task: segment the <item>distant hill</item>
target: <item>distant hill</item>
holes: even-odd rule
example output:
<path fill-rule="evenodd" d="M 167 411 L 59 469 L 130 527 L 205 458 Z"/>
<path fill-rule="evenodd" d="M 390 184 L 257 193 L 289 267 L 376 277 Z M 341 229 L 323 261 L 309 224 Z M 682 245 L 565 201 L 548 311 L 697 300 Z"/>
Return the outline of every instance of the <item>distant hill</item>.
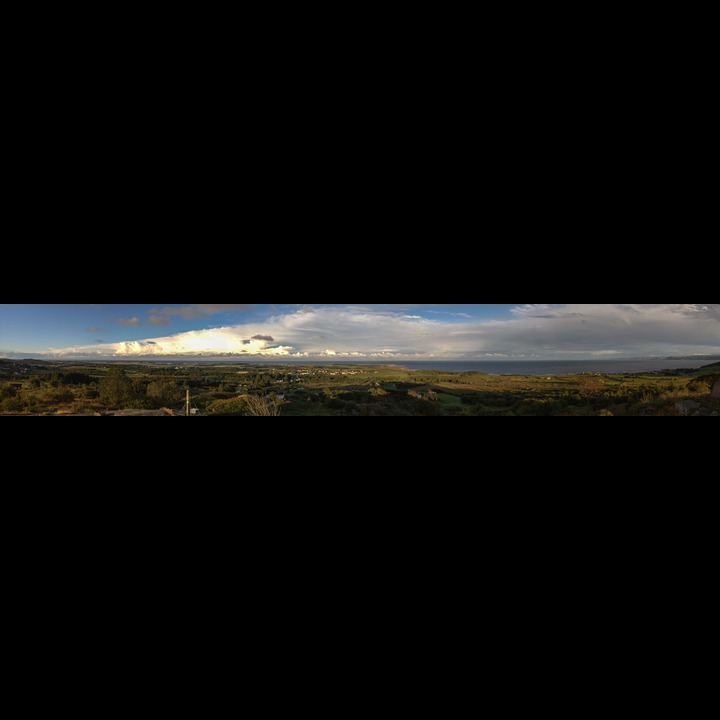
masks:
<path fill-rule="evenodd" d="M 49 365 L 56 364 L 56 361 L 51 361 L 39 359 L 27 358 L 11 358 L 0 357 L 0 363 L 4 364 L 19 365 Z"/>
<path fill-rule="evenodd" d="M 697 376 L 701 377 L 712 384 L 717 380 L 720 380 L 720 362 L 716 362 L 704 366 L 698 369 L 695 373 Z"/>

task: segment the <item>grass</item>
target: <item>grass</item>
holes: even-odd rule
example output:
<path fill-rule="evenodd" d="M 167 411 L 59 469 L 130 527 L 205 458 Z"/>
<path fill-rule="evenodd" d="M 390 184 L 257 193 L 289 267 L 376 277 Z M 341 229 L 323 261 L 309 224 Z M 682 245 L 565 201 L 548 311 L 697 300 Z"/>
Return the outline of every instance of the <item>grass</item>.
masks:
<path fill-rule="evenodd" d="M 455 395 L 442 392 L 437 392 L 438 399 L 443 403 L 455 407 L 459 407 L 463 405 L 462 397 Z"/>

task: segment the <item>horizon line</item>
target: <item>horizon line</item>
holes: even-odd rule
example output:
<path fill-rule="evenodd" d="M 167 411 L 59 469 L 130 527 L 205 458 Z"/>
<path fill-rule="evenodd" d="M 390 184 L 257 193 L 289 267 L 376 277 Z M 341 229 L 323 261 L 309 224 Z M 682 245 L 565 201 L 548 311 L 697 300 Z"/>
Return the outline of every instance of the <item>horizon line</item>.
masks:
<path fill-rule="evenodd" d="M 137 356 L 132 359 L 113 356 L 92 358 L 80 357 L 35 356 L 31 355 L 13 356 L 0 355 L 0 361 L 70 362 L 91 364 L 100 363 L 125 363 L 190 364 L 198 362 L 223 362 L 229 364 L 276 365 L 289 364 L 397 364 L 405 362 L 416 363 L 451 363 L 466 362 L 471 363 L 584 362 L 603 362 L 657 360 L 695 360 L 720 359 L 720 354 L 709 353 L 688 355 L 634 355 L 566 357 L 498 357 L 470 358 L 466 357 L 444 358 L 358 358 L 338 357 L 296 358 L 288 357 L 275 359 L 259 357 L 255 359 L 224 356 L 210 356 L 180 357 Z"/>

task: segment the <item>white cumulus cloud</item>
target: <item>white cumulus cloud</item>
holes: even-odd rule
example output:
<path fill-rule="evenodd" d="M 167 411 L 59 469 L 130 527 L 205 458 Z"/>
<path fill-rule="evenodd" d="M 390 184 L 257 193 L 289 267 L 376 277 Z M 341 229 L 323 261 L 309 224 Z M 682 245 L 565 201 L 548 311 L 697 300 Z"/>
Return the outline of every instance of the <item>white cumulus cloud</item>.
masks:
<path fill-rule="evenodd" d="M 461 316 L 446 320 L 440 315 L 429 318 L 409 313 L 410 305 L 401 310 L 388 306 L 363 307 L 359 306 L 304 307 L 258 322 L 181 333 L 139 341 L 92 345 L 54 350 L 60 356 L 113 357 L 206 356 L 260 358 L 365 358 L 370 359 L 468 357 L 568 357 L 616 355 L 720 354 L 720 304 L 535 304 L 516 306 L 510 319 L 482 321 Z"/>

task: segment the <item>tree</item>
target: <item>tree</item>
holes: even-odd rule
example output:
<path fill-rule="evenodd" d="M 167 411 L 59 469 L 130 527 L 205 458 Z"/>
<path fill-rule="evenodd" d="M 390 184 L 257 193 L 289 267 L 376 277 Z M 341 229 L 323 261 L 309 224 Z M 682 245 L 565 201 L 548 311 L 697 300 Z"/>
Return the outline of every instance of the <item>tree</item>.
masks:
<path fill-rule="evenodd" d="M 272 395 L 269 397 L 248 395 L 243 398 L 245 402 L 247 410 L 247 414 L 251 416 L 280 416 L 282 401 L 276 396 Z"/>
<path fill-rule="evenodd" d="M 100 394 L 103 401 L 113 407 L 122 408 L 132 401 L 134 396 L 132 383 L 125 371 L 123 367 L 112 367 L 107 373 L 100 383 Z"/>
<path fill-rule="evenodd" d="M 148 384 L 147 391 L 147 396 L 163 404 L 177 404 L 181 399 L 183 394 L 178 386 L 177 382 L 169 380 L 157 380 Z"/>

